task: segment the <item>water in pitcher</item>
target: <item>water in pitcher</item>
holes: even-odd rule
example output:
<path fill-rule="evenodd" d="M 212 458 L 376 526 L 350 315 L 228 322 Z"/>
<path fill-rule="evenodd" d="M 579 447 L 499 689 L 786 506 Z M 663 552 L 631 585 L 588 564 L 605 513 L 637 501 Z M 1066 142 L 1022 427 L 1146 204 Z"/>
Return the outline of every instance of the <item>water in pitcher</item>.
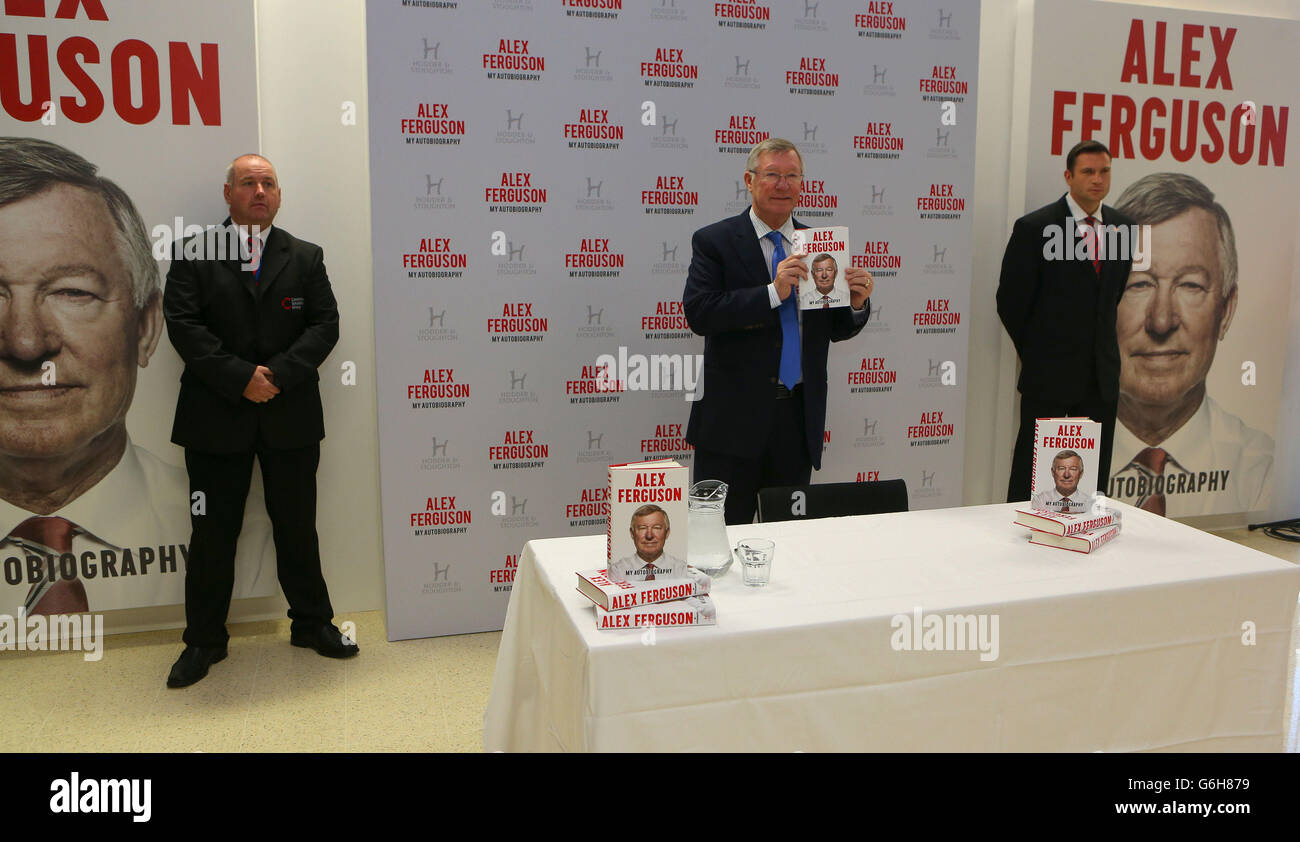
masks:
<path fill-rule="evenodd" d="M 732 564 L 733 559 L 727 535 L 724 517 L 725 500 L 728 488 L 727 483 L 717 480 L 701 480 L 690 488 L 688 511 L 688 564 L 715 578 L 725 574 Z"/>

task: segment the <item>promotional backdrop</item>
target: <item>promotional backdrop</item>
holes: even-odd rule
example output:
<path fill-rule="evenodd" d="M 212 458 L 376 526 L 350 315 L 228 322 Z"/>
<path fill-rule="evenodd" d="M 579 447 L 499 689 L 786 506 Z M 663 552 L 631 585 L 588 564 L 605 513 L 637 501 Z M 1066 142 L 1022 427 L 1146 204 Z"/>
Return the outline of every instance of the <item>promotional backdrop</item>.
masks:
<path fill-rule="evenodd" d="M 528 539 L 603 532 L 608 464 L 652 458 L 693 459 L 683 436 L 703 339 L 690 331 L 680 307 L 694 230 L 749 207 L 743 176 L 747 152 L 761 138 L 785 137 L 800 146 L 806 173 L 798 219 L 811 226 L 848 226 L 856 264 L 876 275 L 872 318 L 858 338 L 832 346 L 825 454 L 817 482 L 906 478 L 915 509 L 960 504 L 978 43 L 979 4 L 770 2 L 700 3 L 683 0 L 494 0 L 487 2 L 373 0 L 367 7 L 376 346 L 388 628 L 391 639 L 501 628 L 519 550 Z"/>

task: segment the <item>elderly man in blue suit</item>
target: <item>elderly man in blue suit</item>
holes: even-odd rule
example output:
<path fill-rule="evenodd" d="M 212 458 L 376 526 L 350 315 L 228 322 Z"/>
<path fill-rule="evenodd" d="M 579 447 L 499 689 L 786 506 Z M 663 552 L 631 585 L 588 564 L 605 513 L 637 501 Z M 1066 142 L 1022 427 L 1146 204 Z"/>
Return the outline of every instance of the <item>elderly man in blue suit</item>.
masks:
<path fill-rule="evenodd" d="M 725 516 L 728 524 L 752 522 L 758 490 L 765 487 L 808 484 L 812 468 L 820 468 L 827 396 L 826 367 L 828 343 L 852 338 L 862 329 L 870 314 L 871 274 L 862 268 L 846 269 L 851 307 L 799 311 L 797 289 L 809 272 L 793 247 L 793 230 L 809 227 L 792 218 L 802 189 L 803 165 L 798 149 L 790 141 L 771 137 L 752 148 L 743 175 L 753 203 L 745 212 L 698 230 L 692 240 L 693 253 L 683 296 L 684 311 L 692 331 L 705 337 L 702 397 L 693 404 L 686 437 L 695 448 L 695 479 L 722 479 L 730 485 Z"/>

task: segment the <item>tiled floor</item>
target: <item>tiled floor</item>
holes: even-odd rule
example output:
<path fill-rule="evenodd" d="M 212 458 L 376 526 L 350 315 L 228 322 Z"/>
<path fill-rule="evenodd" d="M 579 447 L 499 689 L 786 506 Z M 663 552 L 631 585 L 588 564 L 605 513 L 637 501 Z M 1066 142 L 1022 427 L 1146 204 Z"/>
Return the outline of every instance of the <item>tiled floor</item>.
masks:
<path fill-rule="evenodd" d="M 487 633 L 388 643 L 381 611 L 374 611 L 337 617 L 354 622 L 362 653 L 356 658 L 338 662 L 288 644 L 288 620 L 232 625 L 228 659 L 213 666 L 207 678 L 186 689 L 168 690 L 164 678 L 181 650 L 178 630 L 107 636 L 101 661 L 87 663 L 80 652 L 6 652 L 0 655 L 0 710 L 5 710 L 5 727 L 0 730 L 0 751 L 182 752 L 359 751 L 481 752 L 483 719 L 501 633 Z M 1300 544 L 1286 544 L 1236 530 L 1218 534 L 1294 562 L 1300 561 Z M 1294 653 L 1291 659 L 1287 751 L 1300 751 L 1300 681 Z"/>
<path fill-rule="evenodd" d="M 0 705 L 6 712 L 6 726 L 0 733 L 0 751 L 181 751 L 382 751 L 481 752 L 481 729 L 500 636 L 499 632 L 388 643 L 380 611 L 338 617 L 355 623 L 360 656 L 340 662 L 288 644 L 288 620 L 232 625 L 228 659 L 213 666 L 207 678 L 186 689 L 166 689 L 165 677 L 181 649 L 177 630 L 108 636 L 101 661 L 87 663 L 80 652 L 6 652 L 3 656 Z"/>

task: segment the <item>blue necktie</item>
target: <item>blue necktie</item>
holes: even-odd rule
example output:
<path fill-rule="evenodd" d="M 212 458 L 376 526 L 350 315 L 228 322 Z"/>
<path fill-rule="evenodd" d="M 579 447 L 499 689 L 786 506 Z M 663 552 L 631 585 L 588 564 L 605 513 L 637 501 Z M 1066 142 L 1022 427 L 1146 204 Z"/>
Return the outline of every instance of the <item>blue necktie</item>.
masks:
<path fill-rule="evenodd" d="M 793 290 L 788 297 L 782 301 L 779 308 L 783 339 L 779 373 L 781 382 L 789 389 L 793 389 L 801 377 L 800 339 L 798 326 L 797 295 Z M 778 231 L 772 231 L 767 236 L 775 246 L 771 266 L 771 275 L 775 279 L 778 264 L 787 257 L 783 247 L 782 234 Z"/>

